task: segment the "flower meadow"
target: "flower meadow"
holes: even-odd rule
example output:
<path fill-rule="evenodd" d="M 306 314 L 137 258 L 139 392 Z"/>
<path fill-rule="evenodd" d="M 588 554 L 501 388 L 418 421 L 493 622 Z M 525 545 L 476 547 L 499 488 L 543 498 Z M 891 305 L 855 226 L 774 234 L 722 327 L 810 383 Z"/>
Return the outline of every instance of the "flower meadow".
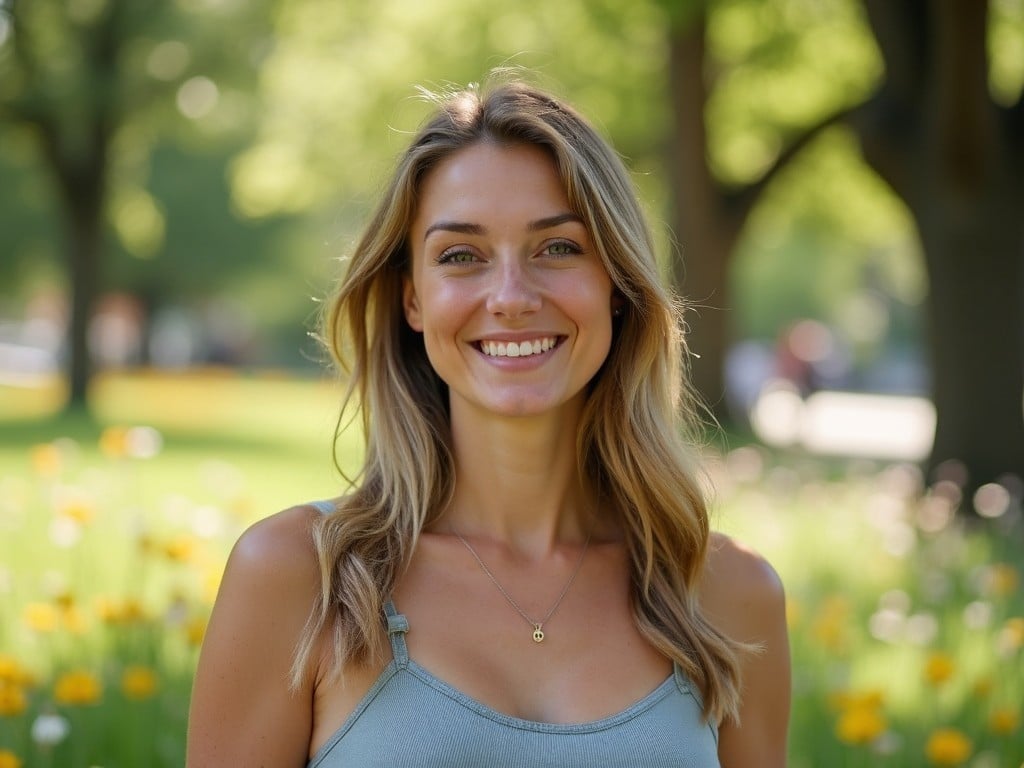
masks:
<path fill-rule="evenodd" d="M 968 766 L 972 768 L 1020 768 L 1024 763 L 1024 527 L 1019 480 L 989 485 L 965 499 L 954 467 L 939 481 L 927 481 L 915 466 L 779 456 L 749 444 L 711 457 L 715 526 L 756 547 L 773 562 L 785 582 L 794 665 L 790 766 Z M 178 452 L 179 435 L 130 423 L 72 437 L 53 437 L 19 448 L 19 461 L 0 467 L 0 768 L 109 768 L 182 766 L 191 677 L 227 552 L 243 527 L 281 506 L 262 497 L 265 472 L 240 443 L 224 442 L 206 457 Z M 315 497 L 293 482 L 279 491 L 294 501 Z"/>

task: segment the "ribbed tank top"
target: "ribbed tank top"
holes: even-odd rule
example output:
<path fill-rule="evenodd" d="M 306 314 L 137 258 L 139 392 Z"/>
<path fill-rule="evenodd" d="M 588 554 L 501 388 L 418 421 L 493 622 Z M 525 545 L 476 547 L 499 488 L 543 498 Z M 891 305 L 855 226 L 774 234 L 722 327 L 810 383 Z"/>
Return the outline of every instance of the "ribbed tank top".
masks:
<path fill-rule="evenodd" d="M 389 600 L 386 605 L 388 635 L 394 656 L 351 715 L 306 765 L 311 768 L 548 768 L 720 768 L 717 752 L 718 729 L 702 720 L 700 694 L 676 665 L 671 675 L 653 691 L 618 714 L 583 724 L 556 724 L 532 721 L 505 715 L 469 697 L 426 670 L 409 657 L 405 637 L 410 625 Z M 330 503 L 316 503 L 317 508 L 329 512 Z"/>

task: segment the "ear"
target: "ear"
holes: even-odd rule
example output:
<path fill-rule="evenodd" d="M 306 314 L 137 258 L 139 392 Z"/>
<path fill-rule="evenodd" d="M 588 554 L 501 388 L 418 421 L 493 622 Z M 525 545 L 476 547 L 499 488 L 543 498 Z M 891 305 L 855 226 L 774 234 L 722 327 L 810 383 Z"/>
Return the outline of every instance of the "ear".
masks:
<path fill-rule="evenodd" d="M 624 297 L 618 290 L 614 290 L 611 297 L 610 307 L 612 316 L 614 317 L 618 317 L 622 315 L 626 302 Z"/>
<path fill-rule="evenodd" d="M 413 281 L 408 275 L 403 278 L 403 308 L 406 320 L 409 326 L 416 332 L 422 332 L 423 328 L 422 319 L 418 299 Z"/>

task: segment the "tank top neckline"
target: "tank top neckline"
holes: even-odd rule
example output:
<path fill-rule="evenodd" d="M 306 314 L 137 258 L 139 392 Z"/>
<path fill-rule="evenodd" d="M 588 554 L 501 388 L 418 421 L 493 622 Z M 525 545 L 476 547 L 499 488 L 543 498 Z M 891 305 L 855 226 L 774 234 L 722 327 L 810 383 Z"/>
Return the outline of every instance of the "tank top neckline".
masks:
<path fill-rule="evenodd" d="M 389 599 L 384 603 L 393 657 L 380 677 L 390 676 L 401 670 L 406 670 L 434 690 L 478 715 L 497 723 L 518 729 L 551 733 L 568 733 L 575 734 L 601 731 L 632 719 L 655 705 L 676 687 L 682 693 L 693 697 L 700 707 L 700 699 L 677 664 L 673 663 L 673 669 L 666 678 L 647 694 L 617 712 L 598 719 L 579 723 L 552 723 L 517 717 L 497 710 L 472 697 L 428 670 L 409 656 L 404 636 L 409 629 L 408 620 L 395 607 L 393 601 Z"/>

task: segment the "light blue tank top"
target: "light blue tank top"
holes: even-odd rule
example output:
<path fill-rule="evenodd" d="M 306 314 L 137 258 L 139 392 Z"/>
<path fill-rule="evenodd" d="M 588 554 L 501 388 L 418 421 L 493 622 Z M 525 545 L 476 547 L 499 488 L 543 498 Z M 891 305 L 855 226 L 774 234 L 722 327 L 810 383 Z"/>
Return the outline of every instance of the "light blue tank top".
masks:
<path fill-rule="evenodd" d="M 353 712 L 310 761 L 306 768 L 603 768 L 720 768 L 717 752 L 717 728 L 703 721 L 699 693 L 678 667 L 658 688 L 618 714 L 583 724 L 553 724 L 522 719 L 503 714 L 475 700 L 431 674 L 409 657 L 405 637 L 410 625 L 389 601 L 386 606 L 388 633 L 394 657 Z M 319 503 L 315 505 L 326 513 L 331 506 Z"/>

